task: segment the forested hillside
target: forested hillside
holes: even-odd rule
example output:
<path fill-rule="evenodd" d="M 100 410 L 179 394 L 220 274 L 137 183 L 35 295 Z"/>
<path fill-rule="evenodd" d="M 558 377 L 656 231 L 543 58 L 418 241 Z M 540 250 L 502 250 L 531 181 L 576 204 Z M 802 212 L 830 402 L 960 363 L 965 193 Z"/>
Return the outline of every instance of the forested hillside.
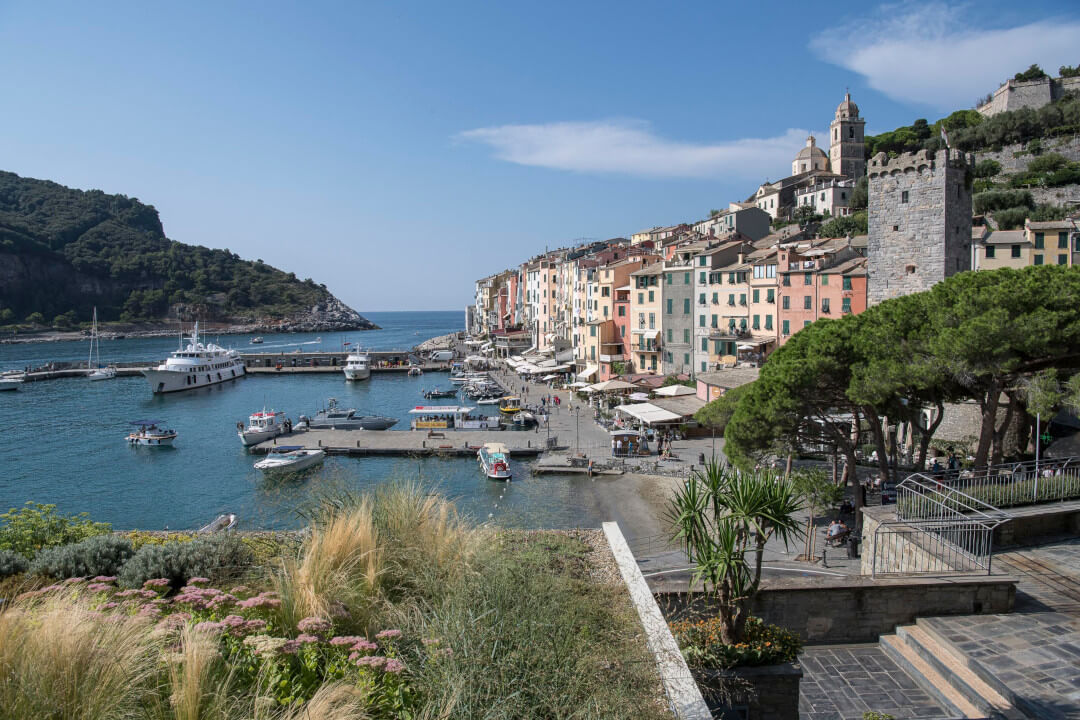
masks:
<path fill-rule="evenodd" d="M 167 239 L 156 209 L 129 197 L 68 188 L 56 183 L 0 172 L 0 325 L 28 320 L 63 327 L 87 320 L 95 304 L 101 320 L 150 321 L 180 317 L 243 323 L 271 323 L 305 315 L 330 313 L 338 324 L 363 328 L 371 324 L 339 302 L 321 285 L 256 261 L 244 260 L 230 251 L 183 244 Z"/>

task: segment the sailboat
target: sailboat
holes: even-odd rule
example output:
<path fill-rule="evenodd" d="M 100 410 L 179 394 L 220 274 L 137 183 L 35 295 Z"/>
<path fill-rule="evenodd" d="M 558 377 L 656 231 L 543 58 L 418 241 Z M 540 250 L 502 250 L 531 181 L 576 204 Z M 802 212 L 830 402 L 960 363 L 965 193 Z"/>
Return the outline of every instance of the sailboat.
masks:
<path fill-rule="evenodd" d="M 96 306 L 93 311 L 93 319 L 88 367 L 89 371 L 88 376 L 91 381 L 96 381 L 114 379 L 117 374 L 116 368 L 112 366 L 105 367 L 101 366 L 100 359 L 100 337 L 98 333 Z"/>

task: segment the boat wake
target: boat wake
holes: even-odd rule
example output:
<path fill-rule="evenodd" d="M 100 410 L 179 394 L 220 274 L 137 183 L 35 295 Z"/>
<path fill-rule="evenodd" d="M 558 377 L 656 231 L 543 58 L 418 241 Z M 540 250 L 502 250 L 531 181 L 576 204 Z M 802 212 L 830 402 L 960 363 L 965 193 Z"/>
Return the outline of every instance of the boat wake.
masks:
<path fill-rule="evenodd" d="M 315 340 L 313 341 L 309 341 L 294 343 L 272 344 L 260 344 L 259 351 L 267 349 L 282 348 L 294 347 L 310 345 L 322 345 L 322 340 Z"/>

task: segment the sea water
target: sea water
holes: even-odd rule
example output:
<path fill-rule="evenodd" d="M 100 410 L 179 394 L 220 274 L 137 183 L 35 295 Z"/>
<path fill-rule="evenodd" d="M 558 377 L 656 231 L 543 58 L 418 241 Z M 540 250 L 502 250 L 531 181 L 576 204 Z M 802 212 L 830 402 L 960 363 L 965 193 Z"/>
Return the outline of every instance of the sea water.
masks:
<path fill-rule="evenodd" d="M 0 508 L 17 507 L 28 501 L 56 504 L 63 513 L 88 512 L 94 520 L 111 522 L 117 529 L 190 529 L 206 523 L 222 512 L 236 512 L 242 529 L 287 528 L 302 525 L 305 511 L 319 498 L 370 489 L 387 482 L 416 480 L 448 494 L 469 517 L 515 527 L 597 527 L 604 518 L 593 517 L 589 480 L 580 476 L 530 475 L 527 463 L 512 461 L 513 483 L 486 480 L 474 458 L 328 457 L 322 466 L 292 477 L 270 480 L 252 467 L 258 458 L 242 448 L 235 425 L 262 408 L 284 411 L 290 419 L 312 414 L 333 396 L 341 406 L 400 419 L 395 429 L 408 429 L 408 410 L 423 402 L 422 390 L 451 387 L 444 372 L 409 377 L 402 373 L 376 373 L 367 381 L 349 383 L 341 373 L 253 376 L 203 389 L 155 396 L 142 376 L 95 382 L 81 378 L 25 383 L 19 391 L 0 393 Z M 346 340 L 370 349 L 407 349 L 431 337 L 462 329 L 462 312 L 403 312 L 366 314 L 383 330 L 346 333 L 264 335 L 264 344 L 250 347 L 248 337 L 222 336 L 218 343 L 248 352 L 286 348 L 338 350 Z M 0 345 L 0 370 L 85 359 L 88 342 Z M 177 346 L 176 338 L 134 339 L 102 342 L 102 362 L 160 361 Z M 179 433 L 174 448 L 129 447 L 124 438 L 136 420 L 157 420 Z"/>

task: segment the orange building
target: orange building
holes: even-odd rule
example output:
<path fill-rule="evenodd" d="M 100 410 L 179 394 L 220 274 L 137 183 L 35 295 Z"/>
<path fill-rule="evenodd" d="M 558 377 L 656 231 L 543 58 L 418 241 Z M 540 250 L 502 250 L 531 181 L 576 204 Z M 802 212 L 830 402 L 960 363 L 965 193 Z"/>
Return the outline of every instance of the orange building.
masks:
<path fill-rule="evenodd" d="M 861 313 L 867 308 L 867 260 L 845 239 L 828 239 L 795 246 L 781 247 L 778 254 L 778 271 L 780 276 L 778 320 L 779 328 L 779 344 L 784 344 L 791 335 L 820 318 L 838 318 L 844 315 Z"/>

